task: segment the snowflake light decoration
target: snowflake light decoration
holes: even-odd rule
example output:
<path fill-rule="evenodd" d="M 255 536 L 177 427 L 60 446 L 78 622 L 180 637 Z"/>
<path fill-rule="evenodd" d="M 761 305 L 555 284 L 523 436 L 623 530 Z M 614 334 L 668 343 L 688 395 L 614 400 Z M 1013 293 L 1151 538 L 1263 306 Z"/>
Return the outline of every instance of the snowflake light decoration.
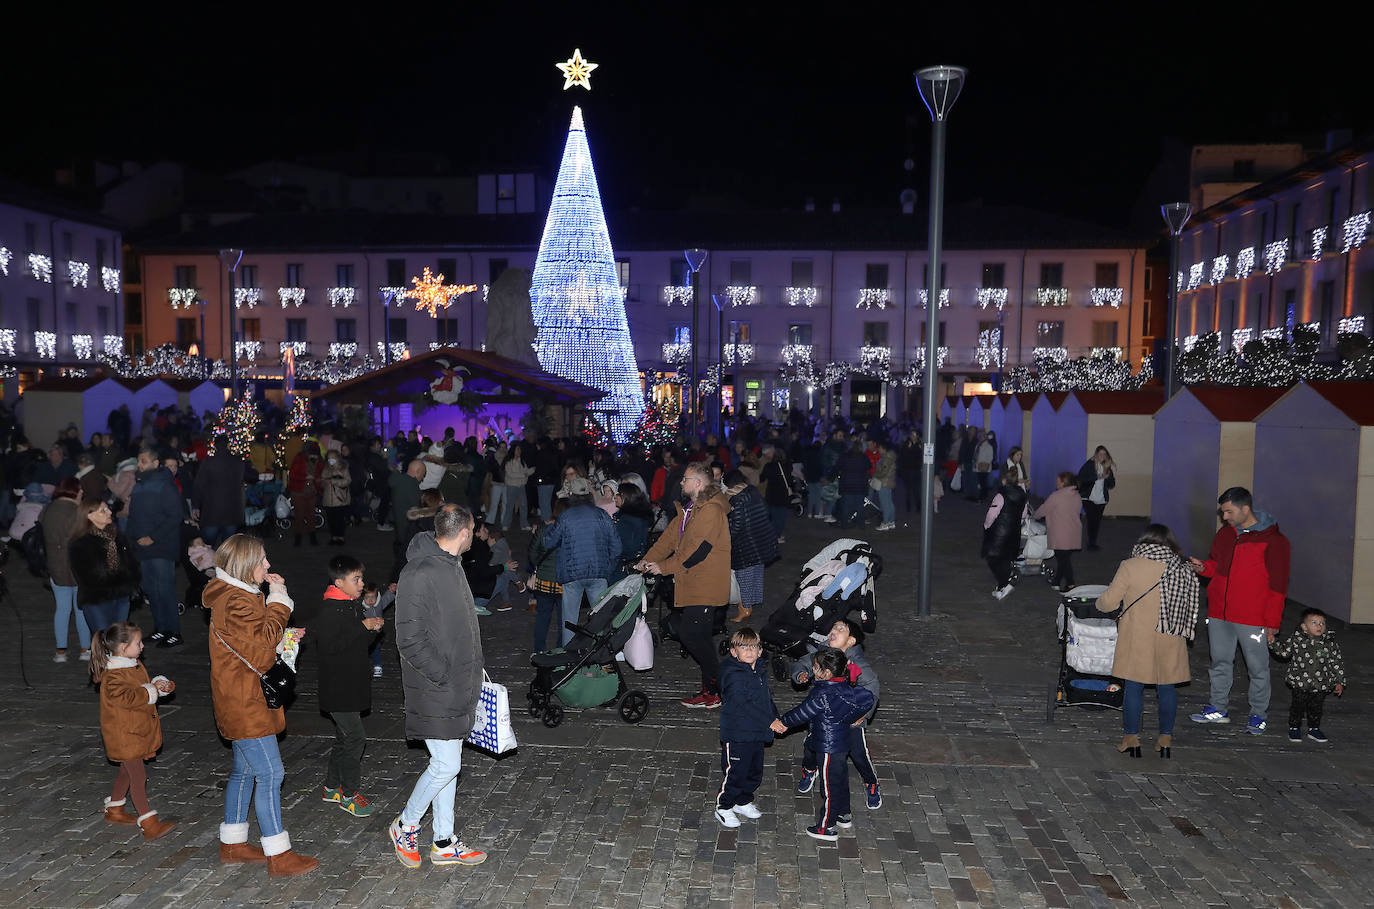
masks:
<path fill-rule="evenodd" d="M 261 288 L 253 287 L 242 287 L 234 289 L 234 304 L 236 308 L 246 307 L 251 309 L 261 303 Z"/>
<path fill-rule="evenodd" d="M 173 309 L 189 308 L 196 303 L 197 292 L 195 288 L 169 288 L 168 293 L 169 303 Z"/>
<path fill-rule="evenodd" d="M 8 276 L 9 272 L 9 265 L 12 259 L 12 252 L 6 247 L 0 245 L 0 275 Z"/>
<path fill-rule="evenodd" d="M 110 334 L 102 336 L 102 350 L 108 356 L 120 356 L 124 354 L 125 348 L 125 338 L 121 335 L 116 335 Z"/>
<path fill-rule="evenodd" d="M 279 352 L 283 355 L 290 349 L 295 357 L 300 357 L 305 356 L 308 350 L 308 342 L 299 340 L 297 341 L 284 341 L 279 343 Z"/>
<path fill-rule="evenodd" d="M 691 358 L 691 344 L 678 342 L 676 343 L 666 343 L 662 345 L 662 358 L 666 364 L 675 365 L 683 363 Z"/>
<path fill-rule="evenodd" d="M 253 340 L 240 340 L 235 343 L 235 352 L 238 359 L 256 360 L 260 354 L 262 345 L 261 341 Z"/>
<path fill-rule="evenodd" d="M 405 292 L 405 297 L 416 301 L 416 310 L 426 312 L 433 318 L 437 318 L 439 310 L 449 308 L 457 296 L 477 290 L 477 285 L 451 285 L 443 283 L 445 276 L 441 273 L 435 274 L 426 266 L 421 277 L 411 277 L 413 287 Z"/>
<path fill-rule="evenodd" d="M 328 355 L 330 359 L 349 359 L 356 355 L 358 350 L 358 346 L 356 342 L 331 342 L 328 349 Z"/>
<path fill-rule="evenodd" d="M 1069 297 L 1068 290 L 1064 288 L 1047 288 L 1037 288 L 1036 297 L 1037 305 L 1041 306 L 1054 307 L 1067 306 Z"/>
<path fill-rule="evenodd" d="M 812 356 L 812 344 L 790 344 L 782 347 L 781 352 L 781 359 L 786 366 L 795 366 L 804 362 L 809 363 Z"/>
<path fill-rule="evenodd" d="M 1341 318 L 1338 322 L 1338 333 L 1342 333 L 1363 334 L 1366 322 L 1364 315 L 1357 315 Z"/>
<path fill-rule="evenodd" d="M 665 302 L 669 307 L 676 304 L 687 305 L 691 303 L 693 296 L 693 288 L 689 285 L 664 285 L 663 292 Z"/>
<path fill-rule="evenodd" d="M 1202 284 L 1204 273 L 1204 264 L 1200 262 L 1191 265 L 1189 269 L 1187 285 L 1186 290 L 1191 291 L 1196 289 Z"/>
<path fill-rule="evenodd" d="M 1313 229 L 1310 236 L 1311 250 L 1311 259 L 1314 261 L 1320 261 L 1324 250 L 1328 233 L 1328 228 L 1324 225 Z"/>
<path fill-rule="evenodd" d="M 15 329 L 7 328 L 0 328 L 0 355 L 11 358 L 15 356 L 16 352 L 15 348 L 17 333 Z"/>
<path fill-rule="evenodd" d="M 731 285 L 724 288 L 732 306 L 746 306 L 753 305 L 757 296 L 757 287 L 745 285 Z"/>
<path fill-rule="evenodd" d="M 751 343 L 741 343 L 724 345 L 723 350 L 725 363 L 733 365 L 737 362 L 742 365 L 752 362 L 755 354 L 755 346 Z"/>

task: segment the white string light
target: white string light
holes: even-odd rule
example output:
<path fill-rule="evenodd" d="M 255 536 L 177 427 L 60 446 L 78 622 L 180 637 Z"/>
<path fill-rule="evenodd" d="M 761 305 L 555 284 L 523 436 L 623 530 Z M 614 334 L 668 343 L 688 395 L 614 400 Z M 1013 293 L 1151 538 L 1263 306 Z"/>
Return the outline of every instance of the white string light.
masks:
<path fill-rule="evenodd" d="M 976 294 L 977 304 L 984 309 L 994 305 L 999 310 L 1006 305 L 1008 298 L 1008 288 L 978 288 Z"/>
<path fill-rule="evenodd" d="M 0 355 L 12 358 L 17 354 L 15 348 L 17 333 L 15 329 L 7 328 L 0 328 Z"/>
<path fill-rule="evenodd" d="M 805 362 L 809 363 L 812 356 L 813 346 L 809 344 L 791 344 L 781 347 L 781 358 L 783 363 L 788 366 L 794 366 Z"/>
<path fill-rule="evenodd" d="M 1002 345 L 1003 333 L 1000 327 L 995 326 L 990 328 L 980 330 L 975 358 L 981 368 L 999 367 L 1005 366 L 1008 349 Z"/>
<path fill-rule="evenodd" d="M 1342 318 L 1338 322 L 1338 333 L 1364 334 L 1366 318 L 1362 315 L 1358 315 Z"/>
<path fill-rule="evenodd" d="M 102 349 L 105 354 L 111 356 L 123 355 L 125 348 L 125 341 L 123 335 L 117 335 L 107 334 L 102 337 Z"/>
<path fill-rule="evenodd" d="M 741 366 L 752 362 L 755 354 L 755 346 L 751 343 L 740 343 L 738 344 L 726 344 L 723 348 L 725 363 L 734 365 L 737 361 Z"/>
<path fill-rule="evenodd" d="M 662 345 L 662 357 L 665 363 L 675 365 L 683 363 L 691 358 L 691 343 L 678 342 L 676 343 L 666 343 Z"/>
<path fill-rule="evenodd" d="M 380 295 L 384 298 L 383 303 L 387 306 L 394 304 L 403 303 L 408 291 L 406 287 L 382 286 L 378 288 Z"/>
<path fill-rule="evenodd" d="M 1311 259 L 1314 261 L 1320 261 L 1323 253 L 1328 233 L 1328 227 L 1324 226 L 1320 226 L 1313 229 L 1310 236 L 1311 248 Z"/>
<path fill-rule="evenodd" d="M 814 306 L 818 298 L 818 289 L 813 286 L 789 286 L 784 288 L 784 296 L 788 306 L 804 306 L 809 307 Z"/>
<path fill-rule="evenodd" d="M 1347 253 L 1352 249 L 1360 247 L 1365 241 L 1368 231 L 1371 215 L 1371 211 L 1365 211 L 1353 215 L 1345 220 L 1342 227 L 1342 253 Z"/>
<path fill-rule="evenodd" d="M 1243 328 L 1234 329 L 1231 334 L 1231 341 L 1232 349 L 1239 350 L 1252 340 L 1254 336 L 1254 332 L 1252 328 L 1247 327 Z"/>
<path fill-rule="evenodd" d="M 1211 267 L 1209 283 L 1215 285 L 1223 282 L 1229 269 L 1230 260 L 1228 255 L 1219 255 L 1213 259 Z"/>
<path fill-rule="evenodd" d="M 1176 291 L 1182 291 L 1184 287 L 1184 272 L 1180 270 L 1177 274 L 1176 287 Z"/>
<path fill-rule="evenodd" d="M 924 369 L 926 351 L 924 345 L 914 348 L 913 365 L 913 369 Z M 937 368 L 943 368 L 945 364 L 949 351 L 948 346 L 940 346 L 937 350 Z"/>
<path fill-rule="evenodd" d="M 393 361 L 405 359 L 409 359 L 409 350 L 406 342 L 391 342 L 391 357 Z M 377 348 L 379 357 L 384 358 L 386 354 L 386 349 L 384 342 L 378 341 Z"/>
<path fill-rule="evenodd" d="M 1068 289 L 1063 288 L 1037 288 L 1036 297 L 1038 306 L 1055 307 L 1061 307 L 1068 305 L 1069 295 Z"/>
<path fill-rule="evenodd" d="M 238 359 L 256 360 L 260 356 L 262 344 L 261 341 L 253 340 L 240 340 L 235 343 L 235 351 Z"/>
<path fill-rule="evenodd" d="M 732 306 L 750 306 L 756 302 L 757 292 L 757 286 L 731 285 L 724 288 Z"/>
<path fill-rule="evenodd" d="M 261 303 L 261 288 L 255 287 L 242 287 L 234 289 L 234 300 L 236 308 L 241 308 L 245 306 L 251 309 Z"/>
<path fill-rule="evenodd" d="M 1251 246 L 1240 250 L 1237 255 L 1236 270 L 1236 277 L 1240 279 L 1244 279 L 1248 277 L 1253 270 L 1255 262 L 1255 247 Z"/>
<path fill-rule="evenodd" d="M 1190 266 L 1186 290 L 1191 291 L 1196 289 L 1201 285 L 1204 275 L 1204 264 L 1200 262 Z"/>
<path fill-rule="evenodd" d="M 665 285 L 663 288 L 663 295 L 665 303 L 669 306 L 676 304 L 687 305 L 691 303 L 693 296 L 693 288 L 689 285 Z"/>
<path fill-rule="evenodd" d="M 890 290 L 886 288 L 860 288 L 856 307 L 865 309 L 872 308 L 884 309 L 888 307 L 890 299 Z"/>
<path fill-rule="evenodd" d="M 173 309 L 188 308 L 196 304 L 197 290 L 194 288 L 169 288 L 168 293 L 169 303 Z"/>
<path fill-rule="evenodd" d="M 93 350 L 93 337 L 89 334 L 72 334 L 71 341 L 73 350 L 78 360 L 87 360 L 91 358 Z"/>
<path fill-rule="evenodd" d="M 72 260 L 67 261 L 68 282 L 74 287 L 80 287 L 85 288 L 89 286 L 90 266 L 88 263 Z"/>
<path fill-rule="evenodd" d="M 1286 329 L 1282 327 L 1276 327 L 1261 330 L 1261 338 L 1265 340 L 1284 340 L 1286 333 Z"/>
<path fill-rule="evenodd" d="M 1033 359 L 1048 359 L 1062 362 L 1067 359 L 1067 348 L 1062 347 L 1037 347 L 1033 349 L 1032 353 Z"/>
<path fill-rule="evenodd" d="M 278 287 L 278 294 L 281 306 L 284 310 L 288 304 L 294 304 L 295 307 L 300 307 L 305 301 L 305 289 L 301 287 Z"/>
<path fill-rule="evenodd" d="M 294 357 L 301 357 L 306 355 L 308 350 L 308 341 L 299 340 L 295 341 L 283 341 L 279 343 L 279 351 L 283 356 L 288 350 L 292 350 Z"/>
<path fill-rule="evenodd" d="M 35 350 L 40 358 L 49 359 L 54 359 L 56 355 L 56 347 L 57 337 L 54 332 L 40 330 L 34 332 L 34 340 Z"/>
<path fill-rule="evenodd" d="M 1199 335 L 1195 334 L 1184 337 L 1182 345 L 1184 352 L 1189 352 L 1197 343 L 1200 337 Z"/>
<path fill-rule="evenodd" d="M 1285 238 L 1266 244 L 1264 251 L 1265 271 L 1267 275 L 1273 275 L 1282 269 L 1286 263 L 1289 249 L 1289 239 Z"/>
<path fill-rule="evenodd" d="M 941 288 L 939 295 L 939 301 L 938 308 L 948 308 L 950 305 L 950 292 L 948 288 Z M 926 288 L 919 291 L 919 300 L 922 307 L 927 307 L 929 300 L 929 292 Z"/>
<path fill-rule="evenodd" d="M 356 355 L 358 350 L 358 344 L 355 342 L 330 342 L 328 350 L 329 359 L 349 359 Z"/>
<path fill-rule="evenodd" d="M 34 279 L 47 283 L 53 283 L 53 265 L 50 257 L 39 254 L 32 253 L 27 256 L 30 274 Z"/>
<path fill-rule="evenodd" d="M 12 259 L 12 252 L 6 247 L 0 245 L 0 273 L 7 277 L 9 273 L 9 265 Z"/>
<path fill-rule="evenodd" d="M 1091 349 L 1090 357 L 1094 359 L 1104 358 L 1111 360 L 1121 360 L 1123 353 L 1123 348 L 1114 346 L 1115 347 L 1095 347 Z"/>
<path fill-rule="evenodd" d="M 1118 308 L 1122 305 L 1124 298 L 1123 289 L 1118 287 L 1092 287 L 1089 292 L 1090 304 L 1096 307 L 1108 306 Z"/>
<path fill-rule="evenodd" d="M 101 275 L 102 285 L 105 291 L 115 293 L 119 292 L 121 285 L 121 274 L 119 269 L 109 266 L 101 266 Z"/>
<path fill-rule="evenodd" d="M 352 305 L 356 302 L 356 287 L 334 287 L 328 289 L 328 296 L 331 307 L 341 307 L 346 308 Z"/>
<path fill-rule="evenodd" d="M 861 366 L 866 369 L 875 368 L 885 368 L 889 365 L 891 354 L 891 348 L 887 346 L 863 345 L 859 350 Z"/>

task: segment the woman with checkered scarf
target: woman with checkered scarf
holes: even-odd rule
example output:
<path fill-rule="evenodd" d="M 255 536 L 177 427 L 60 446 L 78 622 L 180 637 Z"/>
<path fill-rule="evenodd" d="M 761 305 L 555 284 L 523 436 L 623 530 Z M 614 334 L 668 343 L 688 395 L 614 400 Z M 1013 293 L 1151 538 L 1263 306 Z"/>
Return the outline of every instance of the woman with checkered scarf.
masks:
<path fill-rule="evenodd" d="M 1199 588 L 1197 577 L 1182 557 L 1179 543 L 1167 526 L 1150 523 L 1131 550 L 1131 557 L 1122 562 L 1110 586 L 1097 601 L 1097 610 L 1117 614 L 1119 628 L 1112 674 L 1124 682 L 1123 737 L 1116 750 L 1138 758 L 1142 755 L 1139 739 L 1145 685 L 1156 685 L 1158 701 L 1159 733 L 1155 748 L 1163 759 L 1170 757 L 1172 733 L 1177 710 L 1176 684 L 1188 682 L 1190 678 L 1186 642 L 1194 637 L 1199 608 Z"/>

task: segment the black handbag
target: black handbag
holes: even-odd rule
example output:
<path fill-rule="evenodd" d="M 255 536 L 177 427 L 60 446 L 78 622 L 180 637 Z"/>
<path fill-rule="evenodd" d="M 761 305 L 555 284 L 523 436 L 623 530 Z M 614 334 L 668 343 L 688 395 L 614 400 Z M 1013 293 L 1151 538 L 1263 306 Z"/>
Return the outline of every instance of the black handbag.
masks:
<path fill-rule="evenodd" d="M 270 709 L 278 709 L 283 707 L 294 698 L 296 674 L 278 655 L 272 667 L 265 673 L 259 672 L 255 667 L 229 646 L 212 626 L 212 631 L 223 646 L 259 677 L 266 705 Z"/>

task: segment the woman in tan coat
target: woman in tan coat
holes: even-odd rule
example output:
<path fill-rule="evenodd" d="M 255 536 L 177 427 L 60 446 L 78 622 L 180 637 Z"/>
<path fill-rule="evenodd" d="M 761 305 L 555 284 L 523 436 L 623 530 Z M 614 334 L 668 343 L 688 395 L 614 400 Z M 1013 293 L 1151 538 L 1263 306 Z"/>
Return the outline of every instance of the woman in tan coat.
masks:
<path fill-rule="evenodd" d="M 693 462 L 686 467 L 682 482 L 682 492 L 690 501 L 688 505 L 676 504 L 677 515 L 635 569 L 648 573 L 672 575 L 674 579 L 674 607 L 681 610 L 680 641 L 700 667 L 702 682 L 700 692 L 682 699 L 683 706 L 694 708 L 716 708 L 720 706 L 717 683 L 718 657 L 712 640 L 715 608 L 727 604 L 730 594 L 731 545 L 728 525 L 729 499 L 714 482 L 709 466 L 704 462 Z"/>
<path fill-rule="evenodd" d="M 1110 586 L 1096 602 L 1099 612 L 1120 611 L 1113 674 L 1124 682 L 1123 737 L 1117 751 L 1141 757 L 1139 736 L 1143 706 L 1144 685 L 1155 684 L 1158 698 L 1159 734 L 1155 749 L 1163 759 L 1171 756 L 1171 738 L 1177 711 L 1176 685 L 1190 680 L 1186 641 L 1193 638 L 1198 617 L 1199 591 L 1197 577 L 1182 558 L 1179 544 L 1169 528 L 1161 524 L 1149 524 L 1132 549 L 1130 558 L 1122 562 Z"/>
<path fill-rule="evenodd" d="M 226 785 L 224 823 L 220 826 L 221 864 L 267 861 L 271 877 L 297 876 L 318 867 L 318 860 L 291 852 L 290 838 L 282 823 L 280 788 L 285 774 L 275 736 L 285 730 L 284 711 L 267 707 L 259 675 L 271 669 L 294 605 L 281 576 L 269 573 L 270 566 L 260 539 L 237 533 L 220 545 L 215 554 L 215 578 L 206 585 L 201 599 L 210 612 L 210 677 L 214 717 L 221 735 L 232 743 L 234 764 Z M 262 839 L 262 849 L 247 844 L 249 803 L 255 808 Z M 270 587 L 266 598 L 260 590 L 264 580 Z"/>

